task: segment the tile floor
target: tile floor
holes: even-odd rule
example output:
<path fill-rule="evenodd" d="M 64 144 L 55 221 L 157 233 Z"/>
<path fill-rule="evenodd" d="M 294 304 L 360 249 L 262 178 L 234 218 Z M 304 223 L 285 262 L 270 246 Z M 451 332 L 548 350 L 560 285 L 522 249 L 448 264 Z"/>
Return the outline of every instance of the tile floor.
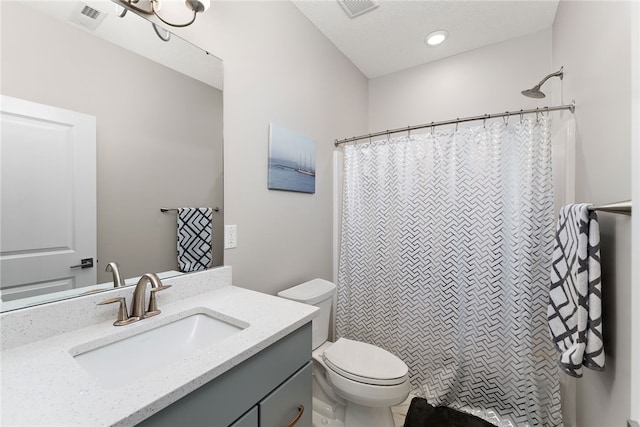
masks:
<path fill-rule="evenodd" d="M 404 402 L 399 405 L 392 407 L 392 411 L 394 420 L 395 427 L 403 427 L 407 412 L 409 408 L 411 400 L 416 395 L 410 394 L 408 398 Z M 337 419 L 327 419 L 317 411 L 313 410 L 313 427 L 344 427 L 343 422 Z M 316 408 L 315 405 L 319 403 L 314 400 L 314 409 Z"/>

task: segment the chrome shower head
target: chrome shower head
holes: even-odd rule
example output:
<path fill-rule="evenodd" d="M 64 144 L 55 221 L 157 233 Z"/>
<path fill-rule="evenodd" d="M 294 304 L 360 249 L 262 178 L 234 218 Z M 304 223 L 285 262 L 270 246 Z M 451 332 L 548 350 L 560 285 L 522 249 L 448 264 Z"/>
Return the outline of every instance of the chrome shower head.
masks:
<path fill-rule="evenodd" d="M 520 92 L 525 96 L 532 98 L 544 98 L 545 94 L 540 90 L 541 87 L 549 78 L 557 76 L 562 80 L 563 78 L 563 66 L 558 72 L 549 74 L 545 78 L 541 80 L 539 84 L 530 89 L 525 90 Z"/>
<path fill-rule="evenodd" d="M 540 90 L 540 86 L 536 86 L 533 88 L 529 89 L 522 91 L 521 90 L 522 95 L 532 98 L 544 98 L 545 94 Z"/>

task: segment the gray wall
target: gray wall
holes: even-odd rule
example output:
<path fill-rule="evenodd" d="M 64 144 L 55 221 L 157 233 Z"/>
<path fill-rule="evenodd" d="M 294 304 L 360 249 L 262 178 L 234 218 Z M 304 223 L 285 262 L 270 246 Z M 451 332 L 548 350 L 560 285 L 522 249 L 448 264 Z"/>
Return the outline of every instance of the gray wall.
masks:
<path fill-rule="evenodd" d="M 537 100 L 521 96 L 520 91 L 536 84 L 542 77 L 550 72 L 551 62 L 551 28 L 536 33 L 470 51 L 437 61 L 369 80 L 369 127 L 371 132 L 461 117 L 543 106 L 548 104 L 548 100 Z"/>
<path fill-rule="evenodd" d="M 553 29 L 553 59 L 554 69 L 564 64 L 565 72 L 562 97 L 564 101 L 576 100 L 577 142 L 576 173 L 576 200 L 598 204 L 630 199 L 631 191 L 631 58 L 639 52 L 631 50 L 631 2 L 598 1 L 590 2 L 560 1 Z M 577 381 L 577 425 L 583 427 L 624 426 L 630 412 L 631 318 L 631 247 L 630 243 L 631 221 L 629 217 L 600 213 L 604 327 L 606 371 L 601 373 L 586 370 L 583 378 Z"/>
<path fill-rule="evenodd" d="M 159 213 L 160 206 L 219 206 L 222 201 L 222 95 L 220 91 L 81 31 L 13 2 L 2 2 L 2 94 L 97 116 L 97 160 L 98 256 L 98 282 L 111 281 L 111 275 L 103 271 L 109 261 L 118 261 L 124 276 L 129 277 L 177 268 L 176 253 L 176 215 Z M 222 227 L 221 214 L 213 217 L 217 226 Z M 222 252 L 214 253 L 218 265 L 222 264 Z M 221 248 L 222 233 L 218 232 L 216 238 Z"/>
<path fill-rule="evenodd" d="M 272 293 L 316 277 L 332 280 L 332 211 L 332 157 L 334 139 L 365 132 L 367 128 L 367 78 L 289 2 L 212 2 L 212 8 L 193 25 L 181 31 L 186 37 L 222 58 L 225 70 L 224 92 L 225 176 L 225 223 L 238 225 L 238 248 L 225 251 L 225 264 L 233 266 L 233 284 L 268 293 Z M 316 193 L 314 195 L 267 190 L 268 127 L 272 121 L 317 141 Z"/>

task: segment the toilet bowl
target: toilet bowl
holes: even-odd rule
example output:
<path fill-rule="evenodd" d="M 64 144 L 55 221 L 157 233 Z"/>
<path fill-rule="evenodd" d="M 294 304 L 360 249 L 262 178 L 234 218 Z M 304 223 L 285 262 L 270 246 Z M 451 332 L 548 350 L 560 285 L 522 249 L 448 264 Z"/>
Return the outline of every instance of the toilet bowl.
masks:
<path fill-rule="evenodd" d="M 390 352 L 371 344 L 343 338 L 339 338 L 335 343 L 328 341 L 329 321 L 335 287 L 333 283 L 320 279 L 315 279 L 278 293 L 278 296 L 320 307 L 320 315 L 313 320 L 312 337 L 314 372 L 314 412 L 318 403 L 330 419 L 335 414 L 343 414 L 344 427 L 394 427 L 391 406 L 402 403 L 409 394 L 408 368 L 404 362 Z M 344 411 L 338 411 L 338 406 L 343 406 Z"/>
<path fill-rule="evenodd" d="M 320 363 L 324 363 L 327 379 L 337 393 L 346 400 L 354 402 L 361 405 L 379 407 L 388 407 L 399 404 L 405 400 L 409 392 L 408 377 L 408 368 L 400 359 L 383 349 L 366 343 L 341 338 L 324 350 Z"/>

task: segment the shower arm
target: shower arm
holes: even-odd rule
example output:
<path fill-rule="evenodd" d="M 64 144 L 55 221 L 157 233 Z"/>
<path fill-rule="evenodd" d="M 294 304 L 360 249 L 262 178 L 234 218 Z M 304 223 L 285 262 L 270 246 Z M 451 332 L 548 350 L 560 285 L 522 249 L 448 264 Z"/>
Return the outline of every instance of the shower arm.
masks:
<path fill-rule="evenodd" d="M 545 77 L 541 80 L 539 84 L 534 87 L 533 90 L 539 90 L 544 83 L 549 79 L 553 77 L 558 76 L 562 81 L 563 77 L 563 67 L 561 67 L 559 71 L 550 74 Z"/>

